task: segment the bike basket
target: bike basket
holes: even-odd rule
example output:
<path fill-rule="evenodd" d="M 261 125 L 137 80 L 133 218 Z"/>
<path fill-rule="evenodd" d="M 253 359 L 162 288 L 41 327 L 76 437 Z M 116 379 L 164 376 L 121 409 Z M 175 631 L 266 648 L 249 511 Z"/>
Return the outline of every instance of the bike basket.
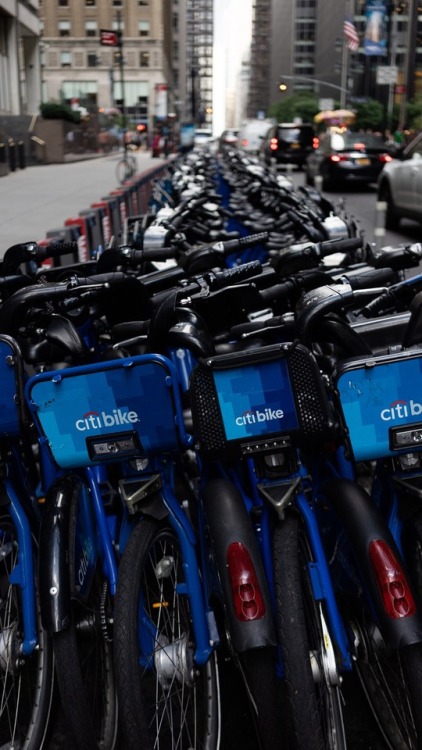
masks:
<path fill-rule="evenodd" d="M 339 366 L 334 378 L 339 409 L 346 429 L 348 444 L 354 459 L 358 461 L 386 457 L 400 453 L 407 453 L 422 449 L 422 351 L 410 351 L 389 355 L 382 355 L 368 359 L 352 360 Z"/>
<path fill-rule="evenodd" d="M 25 393 L 28 404 L 33 413 L 40 435 L 45 437 L 55 462 L 62 468 L 79 467 L 129 458 L 172 453 L 191 442 L 184 429 L 177 379 L 173 365 L 166 357 L 153 354 L 134 357 L 39 374 L 28 380 Z"/>
<path fill-rule="evenodd" d="M 22 416 L 21 411 L 23 404 L 22 389 L 22 358 L 17 344 L 11 337 L 4 335 L 0 335 L 0 437 L 9 437 L 21 435 Z"/>
<path fill-rule="evenodd" d="M 332 437 L 333 425 L 325 392 L 317 364 L 311 352 L 300 344 L 280 344 L 246 352 L 217 356 L 200 361 L 191 376 L 190 389 L 194 434 L 201 454 L 210 458 L 245 455 L 274 451 L 287 446 L 311 445 Z"/>

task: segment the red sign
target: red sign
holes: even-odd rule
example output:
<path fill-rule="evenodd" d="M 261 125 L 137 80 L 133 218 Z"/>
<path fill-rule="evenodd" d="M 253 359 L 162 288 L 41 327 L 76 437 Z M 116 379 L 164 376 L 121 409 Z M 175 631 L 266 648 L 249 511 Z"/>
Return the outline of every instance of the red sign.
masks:
<path fill-rule="evenodd" d="M 118 32 L 110 30 L 100 30 L 100 44 L 107 46 L 112 46 L 114 47 L 119 45 L 119 37 Z"/>
<path fill-rule="evenodd" d="M 394 92 L 397 94 L 404 94 L 406 91 L 406 86 L 403 84 L 396 84 L 394 88 Z"/>

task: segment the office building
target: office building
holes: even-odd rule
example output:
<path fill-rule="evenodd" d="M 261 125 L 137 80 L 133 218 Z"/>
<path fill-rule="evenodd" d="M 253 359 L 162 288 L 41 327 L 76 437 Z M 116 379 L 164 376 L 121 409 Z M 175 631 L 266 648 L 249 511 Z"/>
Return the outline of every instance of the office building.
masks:
<path fill-rule="evenodd" d="M 4 119 L 38 112 L 41 94 L 39 42 L 40 25 L 38 16 L 39 0 L 29 0 L 25 2 L 18 0 L 0 0 L 0 118 Z"/>
<path fill-rule="evenodd" d="M 384 5 L 392 11 L 384 17 L 385 52 L 382 56 L 366 55 L 364 44 L 368 21 L 366 0 L 351 0 L 347 2 L 329 3 L 324 0 L 255 0 L 252 35 L 251 78 L 248 102 L 248 116 L 253 117 L 281 98 L 279 83 L 286 83 L 285 94 L 309 89 L 322 99 L 330 99 L 351 106 L 363 96 L 383 100 L 388 94 L 385 84 L 379 84 L 377 68 L 387 66 L 397 67 L 397 79 L 393 85 L 393 95 L 396 104 L 402 104 L 405 99 L 413 98 L 422 88 L 422 9 L 416 0 L 399 0 Z M 346 15 L 350 15 L 361 39 L 358 50 L 353 51 L 346 49 L 343 26 Z"/>

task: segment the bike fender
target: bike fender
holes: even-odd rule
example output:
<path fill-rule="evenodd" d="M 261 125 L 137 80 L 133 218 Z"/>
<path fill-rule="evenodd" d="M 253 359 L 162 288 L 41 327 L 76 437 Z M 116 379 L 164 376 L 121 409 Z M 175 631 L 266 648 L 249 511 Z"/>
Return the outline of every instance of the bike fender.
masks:
<path fill-rule="evenodd" d="M 230 482 L 220 477 L 208 482 L 203 491 L 204 510 L 211 539 L 220 580 L 232 644 L 236 652 L 240 653 L 250 649 L 276 645 L 277 641 L 268 586 L 252 523 L 239 490 Z M 242 622 L 236 617 L 227 565 L 227 549 L 232 542 L 241 542 L 247 549 L 252 559 L 265 605 L 265 615 L 259 619 Z"/>
<path fill-rule="evenodd" d="M 369 546 L 372 540 L 382 540 L 388 545 L 404 569 L 405 567 L 386 521 L 375 505 L 366 491 L 354 482 L 346 479 L 333 479 L 324 484 L 323 492 L 341 523 L 353 553 L 363 586 L 369 595 L 377 625 L 387 646 L 395 649 L 422 641 L 422 614 L 419 607 L 413 615 L 394 619 L 388 616 L 383 606 L 374 571 L 369 558 Z M 415 602 L 419 601 L 415 595 Z"/>
<path fill-rule="evenodd" d="M 81 482 L 76 476 L 68 475 L 57 479 L 50 487 L 47 493 L 41 521 L 39 552 L 39 579 L 42 622 L 44 628 L 49 632 L 58 632 L 67 628 L 70 620 L 71 606 L 71 593 L 69 567 L 69 535 L 70 511 L 72 500 L 80 490 Z"/>

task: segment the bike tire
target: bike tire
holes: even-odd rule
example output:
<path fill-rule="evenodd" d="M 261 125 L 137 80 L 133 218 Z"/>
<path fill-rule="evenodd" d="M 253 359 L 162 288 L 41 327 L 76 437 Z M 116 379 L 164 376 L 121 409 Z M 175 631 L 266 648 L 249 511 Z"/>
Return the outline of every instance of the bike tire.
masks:
<path fill-rule="evenodd" d="M 9 515 L 2 512 L 0 519 L 0 699 L 0 747 L 18 747 L 24 750 L 40 750 L 45 746 L 54 688 L 53 651 L 50 637 L 42 627 L 38 592 L 36 589 L 36 614 L 38 645 L 31 655 L 23 656 L 19 650 L 21 634 L 23 630 L 22 593 L 18 584 L 11 582 L 11 577 L 16 568 L 17 560 L 18 542 L 15 527 Z"/>
<path fill-rule="evenodd" d="M 360 683 L 376 722 L 388 748 L 392 750 L 420 750 L 422 743 L 422 644 L 415 644 L 396 650 L 386 648 L 382 643 L 380 638 L 376 636 L 376 643 L 369 647 L 363 658 L 358 656 L 355 666 Z M 368 647 L 369 640 L 365 643 Z"/>
<path fill-rule="evenodd" d="M 364 611 L 360 609 L 358 616 L 354 615 L 352 621 L 358 646 L 355 664 L 357 674 L 370 708 L 388 748 L 392 750 L 420 750 L 422 746 L 422 644 L 418 643 L 395 650 L 386 647 L 377 629 Z M 422 514 L 416 513 L 405 521 L 402 540 L 405 561 L 419 600 L 422 601 Z"/>
<path fill-rule="evenodd" d="M 192 657 L 194 649 L 189 598 L 179 588 L 183 581 L 182 559 L 178 539 L 167 523 L 144 518 L 133 529 L 121 559 L 115 605 L 114 635 L 116 672 L 121 723 L 125 750 L 157 747 L 204 750 L 218 750 L 220 743 L 220 700 L 218 670 L 214 654 L 204 666 L 194 666 Z"/>
<path fill-rule="evenodd" d="M 73 736 L 78 750 L 114 750 L 117 742 L 118 724 L 117 698 L 114 674 L 114 660 L 112 648 L 111 625 L 109 634 L 108 627 L 112 618 L 112 603 L 107 590 L 107 583 L 102 572 L 100 562 L 98 562 L 89 587 L 89 592 L 83 601 L 75 597 L 72 601 L 71 621 L 66 629 L 53 634 L 53 642 L 57 679 L 63 710 L 69 730 Z M 69 570 L 72 592 L 77 551 L 75 541 L 78 510 L 78 498 L 71 502 L 69 533 L 69 547 L 70 561 Z"/>
<path fill-rule="evenodd" d="M 243 652 L 239 657 L 244 680 L 251 707 L 251 714 L 257 738 L 257 747 L 261 750 L 278 750 L 280 746 L 280 737 L 284 735 L 285 727 L 281 719 L 284 715 L 281 685 L 277 675 L 276 650 L 270 647 L 254 649 Z"/>
<path fill-rule="evenodd" d="M 325 673 L 324 665 L 326 661 L 323 651 L 324 638 L 320 611 L 312 593 L 308 565 L 313 561 L 305 532 L 298 517 L 286 515 L 285 519 L 275 527 L 273 539 L 273 554 L 278 635 L 281 647 L 286 687 L 286 699 L 288 707 L 289 747 L 293 750 L 344 750 L 346 744 L 341 705 L 341 697 L 338 685 L 330 683 Z M 311 656 L 316 669 L 315 678 L 311 664 Z"/>
<path fill-rule="evenodd" d="M 116 168 L 116 176 L 119 183 L 122 184 L 126 181 L 130 179 L 134 175 L 136 170 L 136 166 L 131 158 L 123 158 L 117 163 Z"/>

